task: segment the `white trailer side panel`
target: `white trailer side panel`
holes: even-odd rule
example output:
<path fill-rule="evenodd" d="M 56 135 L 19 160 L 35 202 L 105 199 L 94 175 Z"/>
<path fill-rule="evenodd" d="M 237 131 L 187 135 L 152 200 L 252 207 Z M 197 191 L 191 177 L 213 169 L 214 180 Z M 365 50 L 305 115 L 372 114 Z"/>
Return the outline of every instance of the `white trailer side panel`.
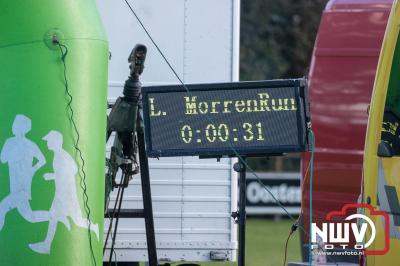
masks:
<path fill-rule="evenodd" d="M 226 255 L 227 260 L 235 260 L 237 245 L 236 226 L 230 216 L 232 211 L 236 211 L 237 193 L 237 176 L 232 170 L 233 159 L 223 159 L 219 162 L 213 159 L 201 160 L 193 157 L 150 159 L 150 169 L 158 258 L 173 261 L 209 261 L 211 252 L 216 251 Z M 134 9 L 181 78 L 187 83 L 229 82 L 238 80 L 239 19 L 239 0 L 150 0 L 137 0 L 131 2 Z M 142 43 L 149 47 L 142 81 L 144 85 L 159 84 L 175 84 L 179 82 L 163 60 L 123 1 L 113 1 L 97 0 L 109 39 L 112 56 L 109 72 L 109 97 L 111 101 L 122 94 L 123 85 L 129 73 L 127 58 L 136 43 Z M 147 261 L 147 255 L 144 219 L 121 219 L 117 234 L 116 251 L 118 261 Z M 141 186 L 137 175 L 126 191 L 122 208 L 142 208 Z M 116 196 L 114 192 L 112 199 Z"/>

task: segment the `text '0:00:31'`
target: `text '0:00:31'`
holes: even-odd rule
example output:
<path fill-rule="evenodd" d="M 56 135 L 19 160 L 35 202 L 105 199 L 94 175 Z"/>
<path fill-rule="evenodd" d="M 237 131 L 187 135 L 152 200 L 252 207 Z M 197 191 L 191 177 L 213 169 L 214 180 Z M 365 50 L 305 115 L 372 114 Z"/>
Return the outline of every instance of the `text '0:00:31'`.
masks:
<path fill-rule="evenodd" d="M 197 140 L 198 143 L 202 143 L 203 140 L 210 143 L 213 143 L 217 141 L 222 142 L 236 142 L 242 140 L 247 142 L 258 141 L 265 141 L 263 128 L 261 122 L 254 124 L 246 122 L 242 124 L 241 128 L 231 128 L 226 124 L 218 124 L 220 125 L 209 124 L 203 129 L 193 129 L 193 127 L 189 125 L 185 125 L 181 128 L 180 132 L 183 143 L 190 144 L 194 141 Z"/>

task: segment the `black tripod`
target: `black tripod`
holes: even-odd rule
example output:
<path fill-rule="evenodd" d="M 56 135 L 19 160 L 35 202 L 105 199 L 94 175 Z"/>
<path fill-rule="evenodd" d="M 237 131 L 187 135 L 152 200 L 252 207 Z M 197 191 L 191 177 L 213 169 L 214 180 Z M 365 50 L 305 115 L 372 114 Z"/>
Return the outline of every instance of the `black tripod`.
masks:
<path fill-rule="evenodd" d="M 111 219 L 103 251 L 104 254 L 114 218 L 116 220 L 114 227 L 110 252 L 109 263 L 111 265 L 118 225 L 119 218 L 144 218 L 145 222 L 149 265 L 154 266 L 158 266 L 155 237 L 153 214 L 148 161 L 145 150 L 145 146 L 144 125 L 141 113 L 142 104 L 141 101 L 141 85 L 139 78 L 143 71 L 147 48 L 143 45 L 137 44 L 133 50 L 128 60 L 130 64 L 130 75 L 124 86 L 123 97 L 120 97 L 113 106 L 107 121 L 107 142 L 113 132 L 116 133 L 109 160 L 107 160 L 108 172 L 106 175 L 106 199 L 113 188 L 118 188 L 117 198 L 115 202 L 114 209 L 105 209 L 106 215 Z M 139 167 L 137 161 L 137 152 L 139 156 L 143 202 L 143 209 L 127 209 L 121 210 L 122 202 L 124 191 L 133 175 L 139 173 Z M 116 175 L 120 168 L 122 172 L 121 183 L 116 183 Z"/>

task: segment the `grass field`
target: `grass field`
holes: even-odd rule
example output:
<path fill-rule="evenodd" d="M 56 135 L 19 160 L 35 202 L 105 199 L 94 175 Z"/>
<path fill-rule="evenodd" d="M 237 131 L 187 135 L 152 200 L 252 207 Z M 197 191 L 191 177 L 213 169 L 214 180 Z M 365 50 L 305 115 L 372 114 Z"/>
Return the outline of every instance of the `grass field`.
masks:
<path fill-rule="evenodd" d="M 271 219 L 261 218 L 250 218 L 247 220 L 246 243 L 246 266 L 278 266 L 283 265 L 284 251 L 285 242 L 292 224 L 292 221 L 284 219 L 279 221 L 275 221 Z M 300 261 L 300 253 L 299 234 L 297 230 L 291 237 L 288 247 L 288 257 L 287 261 Z M 202 266 L 231 266 L 236 265 L 236 263 L 201 263 Z M 176 263 L 174 265 L 178 265 L 181 263 Z"/>

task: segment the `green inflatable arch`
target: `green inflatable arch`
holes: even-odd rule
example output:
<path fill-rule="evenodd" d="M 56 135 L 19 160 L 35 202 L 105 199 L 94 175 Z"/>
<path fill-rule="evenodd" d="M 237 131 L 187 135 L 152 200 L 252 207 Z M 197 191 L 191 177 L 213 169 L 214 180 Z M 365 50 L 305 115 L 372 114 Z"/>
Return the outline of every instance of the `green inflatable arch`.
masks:
<path fill-rule="evenodd" d="M 44 266 L 75 265 L 102 265 L 102 255 L 104 187 L 104 172 L 108 44 L 94 0 L 14 0 L 0 2 L 0 169 L 0 264 L 5 266 L 32 265 Z M 72 101 L 69 109 L 70 97 L 66 90 L 66 80 Z"/>

